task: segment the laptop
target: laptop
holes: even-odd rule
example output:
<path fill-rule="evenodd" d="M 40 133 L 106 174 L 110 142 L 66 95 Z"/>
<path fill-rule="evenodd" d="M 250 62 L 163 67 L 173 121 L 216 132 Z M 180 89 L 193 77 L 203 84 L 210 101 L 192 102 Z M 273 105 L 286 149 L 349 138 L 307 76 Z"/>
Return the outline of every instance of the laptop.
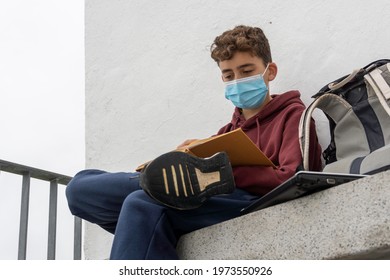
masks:
<path fill-rule="evenodd" d="M 241 215 L 256 211 L 281 203 L 301 197 L 320 191 L 367 176 L 368 175 L 356 174 L 332 173 L 309 171 L 299 171 L 292 177 L 268 193 L 261 197 L 245 208 L 241 209 Z"/>

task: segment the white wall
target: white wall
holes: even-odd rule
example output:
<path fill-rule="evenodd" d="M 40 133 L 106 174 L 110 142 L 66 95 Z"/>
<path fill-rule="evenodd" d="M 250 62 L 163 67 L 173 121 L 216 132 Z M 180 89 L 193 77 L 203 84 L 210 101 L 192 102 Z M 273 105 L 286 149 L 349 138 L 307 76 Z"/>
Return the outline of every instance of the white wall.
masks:
<path fill-rule="evenodd" d="M 239 24 L 255 25 L 263 28 L 270 42 L 274 61 L 279 65 L 279 74 L 271 86 L 271 92 L 280 93 L 290 89 L 299 89 L 306 103 L 310 103 L 310 96 L 327 83 L 374 60 L 388 57 L 390 53 L 389 1 L 340 0 L 318 1 L 309 0 L 293 1 L 276 0 L 272 1 L 249 0 L 241 1 L 170 0 L 164 1 L 86 0 L 86 160 L 88 168 L 100 168 L 112 171 L 131 171 L 139 164 L 173 148 L 187 138 L 208 137 L 229 121 L 234 107 L 224 99 L 223 86 L 217 66 L 208 53 L 214 37 Z M 96 227 L 89 224 L 86 229 L 85 252 L 86 258 L 99 259 L 108 257 L 112 237 Z M 322 139 L 326 138 L 327 122 L 320 118 L 317 125 Z"/>

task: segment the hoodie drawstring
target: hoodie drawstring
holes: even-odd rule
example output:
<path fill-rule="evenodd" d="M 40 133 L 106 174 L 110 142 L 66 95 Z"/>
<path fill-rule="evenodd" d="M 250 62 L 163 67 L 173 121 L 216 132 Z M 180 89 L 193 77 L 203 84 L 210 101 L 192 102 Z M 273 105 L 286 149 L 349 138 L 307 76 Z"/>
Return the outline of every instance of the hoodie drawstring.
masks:
<path fill-rule="evenodd" d="M 261 132 L 261 128 L 259 120 L 259 118 L 256 118 L 257 130 L 257 135 L 256 144 L 259 148 L 260 150 L 261 148 L 260 144 L 261 140 L 260 142 Z"/>

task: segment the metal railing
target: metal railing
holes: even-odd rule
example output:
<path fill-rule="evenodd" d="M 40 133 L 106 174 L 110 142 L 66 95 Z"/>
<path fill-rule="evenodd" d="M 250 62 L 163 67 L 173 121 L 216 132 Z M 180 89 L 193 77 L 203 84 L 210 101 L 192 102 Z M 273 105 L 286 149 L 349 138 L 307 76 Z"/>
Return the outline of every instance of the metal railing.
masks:
<path fill-rule="evenodd" d="M 0 160 L 0 170 L 6 172 L 21 175 L 23 179 L 22 183 L 21 206 L 20 219 L 18 253 L 18 260 L 26 260 L 27 241 L 28 223 L 29 209 L 30 187 L 31 178 L 46 181 L 50 183 L 49 208 L 48 235 L 48 240 L 47 259 L 51 260 L 55 259 L 56 251 L 56 240 L 57 218 L 57 200 L 58 184 L 66 185 L 71 181 L 72 177 L 43 170 L 10 162 L 2 160 Z M 81 260 L 81 241 L 82 223 L 80 218 L 75 217 L 74 222 L 74 236 L 73 259 L 77 260 Z"/>

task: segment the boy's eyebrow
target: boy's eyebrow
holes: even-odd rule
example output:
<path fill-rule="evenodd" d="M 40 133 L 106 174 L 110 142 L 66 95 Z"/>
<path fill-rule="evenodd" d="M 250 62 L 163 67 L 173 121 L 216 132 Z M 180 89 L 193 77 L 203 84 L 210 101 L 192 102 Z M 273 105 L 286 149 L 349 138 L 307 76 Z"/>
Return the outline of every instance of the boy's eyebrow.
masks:
<path fill-rule="evenodd" d="M 255 64 L 253 63 L 247 63 L 242 65 L 241 65 L 237 67 L 237 69 L 241 69 L 249 66 L 255 66 Z M 225 69 L 220 72 L 224 73 L 229 72 L 233 70 L 229 68 L 230 69 Z"/>

